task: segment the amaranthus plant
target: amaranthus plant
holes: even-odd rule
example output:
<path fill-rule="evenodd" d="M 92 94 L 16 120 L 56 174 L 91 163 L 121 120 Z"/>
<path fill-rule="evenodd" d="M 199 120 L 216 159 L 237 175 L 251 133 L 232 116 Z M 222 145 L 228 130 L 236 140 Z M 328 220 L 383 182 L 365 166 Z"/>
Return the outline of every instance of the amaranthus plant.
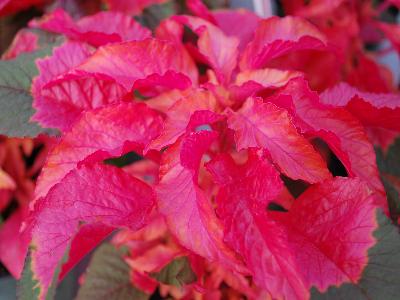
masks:
<path fill-rule="evenodd" d="M 282 1 L 284 16 L 263 19 L 247 10 L 211 10 L 199 0 L 187 0 L 185 4 L 165 1 L 127 1 L 107 0 L 102 4 L 109 9 L 79 18 L 73 17 L 58 0 L 45 15 L 31 20 L 26 28 L 20 31 L 0 63 L 0 96 L 4 111 L 0 126 L 2 133 L 12 136 L 35 136 L 41 133 L 56 136 L 37 181 L 34 194 L 19 234 L 21 255 L 4 263 L 20 281 L 18 294 L 21 299 L 46 299 L 53 298 L 57 284 L 84 257 L 96 248 L 87 271 L 80 279 L 79 299 L 148 299 L 152 297 L 180 299 L 397 299 L 400 294 L 400 242 L 397 225 L 400 214 L 400 168 L 399 143 L 395 141 L 400 131 L 400 95 L 391 70 L 377 62 L 386 53 L 399 51 L 400 25 L 385 22 L 387 13 L 400 3 L 394 0 L 381 3 L 360 0 Z M 150 21 L 145 14 L 155 7 L 163 13 L 163 20 Z M 46 5 L 45 1 L 21 1 L 26 5 Z M 391 42 L 390 49 L 380 49 L 385 38 Z"/>

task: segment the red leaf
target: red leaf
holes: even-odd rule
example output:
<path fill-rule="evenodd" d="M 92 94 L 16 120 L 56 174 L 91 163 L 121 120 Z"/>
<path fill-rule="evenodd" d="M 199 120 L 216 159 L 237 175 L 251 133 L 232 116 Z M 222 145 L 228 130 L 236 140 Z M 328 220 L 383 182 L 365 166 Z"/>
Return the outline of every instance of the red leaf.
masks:
<path fill-rule="evenodd" d="M 360 120 L 364 125 L 374 127 L 380 127 L 392 130 L 400 131 L 400 94 L 393 94 L 373 93 L 363 92 L 345 83 L 340 83 L 334 87 L 323 92 L 320 96 L 323 103 L 337 107 L 344 107 Z"/>
<path fill-rule="evenodd" d="M 306 2 L 302 0 L 282 0 L 286 15 L 287 14 L 295 15 L 299 16 L 306 17 L 310 18 L 314 16 L 320 16 L 331 12 L 335 10 L 339 5 L 345 1 L 343 0 L 319 0 L 310 2 Z"/>
<path fill-rule="evenodd" d="M 240 63 L 241 70 L 263 68 L 272 59 L 294 51 L 310 49 L 322 50 L 326 48 L 327 41 L 325 37 L 319 30 L 306 20 L 290 16 L 282 18 L 274 17 L 260 21 L 253 40 L 247 46 L 242 56 Z"/>
<path fill-rule="evenodd" d="M 49 154 L 47 161 L 39 178 L 35 192 L 36 198 L 44 197 L 53 185 L 59 182 L 67 173 L 76 168 L 79 163 L 90 157 L 91 160 L 99 161 L 112 156 L 119 156 L 129 151 L 135 150 L 140 153 L 145 146 L 160 133 L 162 121 L 158 114 L 154 111 L 148 108 L 144 104 L 122 103 L 121 104 L 113 105 L 91 111 L 85 112 L 82 116 L 72 128 L 60 141 Z"/>
<path fill-rule="evenodd" d="M 44 198 L 38 200 L 31 215 L 31 220 L 28 228 L 32 230 L 32 240 L 35 247 L 32 254 L 32 261 L 33 271 L 41 286 L 40 298 L 44 298 L 56 268 L 72 238 L 78 233 L 80 223 L 89 224 L 103 223 L 107 226 L 116 227 L 125 227 L 136 230 L 146 225 L 146 218 L 154 205 L 154 193 L 148 185 L 117 168 L 103 165 L 96 164 L 94 165 L 84 165 L 74 170 L 64 177 L 63 181 L 55 185 Z M 78 247 L 77 251 L 81 251 Z"/>
<path fill-rule="evenodd" d="M 393 89 L 392 75 L 390 70 L 384 66 L 379 64 L 374 60 L 362 52 L 360 51 L 353 54 L 352 53 L 354 62 L 351 66 L 350 70 L 346 77 L 346 82 L 360 89 L 371 92 L 378 93 L 387 93 L 392 91 Z"/>
<path fill-rule="evenodd" d="M 197 82 L 197 70 L 192 59 L 182 48 L 177 47 L 172 43 L 154 39 L 145 39 L 147 40 L 108 45 L 100 48 L 85 62 L 77 68 L 90 74 L 102 74 L 110 77 L 114 79 L 128 90 L 134 88 L 135 81 L 142 80 L 146 80 L 151 76 L 152 82 L 157 83 L 154 77 L 159 81 L 158 85 L 170 88 L 175 88 L 184 89 Z"/>
<path fill-rule="evenodd" d="M 374 144 L 375 145 L 380 147 L 385 151 L 387 151 L 391 144 L 394 143 L 395 139 L 399 136 L 399 133 L 394 131 L 384 129 L 380 128 L 376 128 L 370 127 L 372 128 L 366 128 L 367 133 L 369 138 Z"/>
<path fill-rule="evenodd" d="M 381 29 L 386 36 L 390 41 L 397 52 L 400 52 L 400 26 L 397 24 L 391 24 L 383 22 L 376 22 L 375 24 L 377 25 L 379 29 Z"/>
<path fill-rule="evenodd" d="M 15 13 L 28 8 L 32 6 L 38 6 L 42 5 L 47 1 L 45 0 L 0 0 L 0 16 L 2 16 L 10 14 Z"/>
<path fill-rule="evenodd" d="M 238 150 L 244 149 L 252 147 L 264 148 L 268 150 L 273 160 L 286 175 L 294 179 L 301 179 L 313 183 L 321 181 L 331 176 L 321 156 L 317 153 L 309 142 L 298 133 L 290 118 L 285 110 L 278 107 L 271 103 L 262 103 L 262 100 L 258 98 L 249 98 L 238 112 L 231 112 L 228 121 L 228 126 L 235 131 L 235 139 Z"/>
<path fill-rule="evenodd" d="M 213 15 L 208 9 L 206 5 L 200 0 L 186 0 L 186 4 L 191 13 L 215 25 L 216 21 L 213 16 Z"/>
<path fill-rule="evenodd" d="M 73 238 L 71 242 L 68 258 L 67 262 L 62 265 L 62 268 L 58 279 L 61 281 L 76 264 L 87 254 L 92 250 L 103 240 L 109 235 L 111 234 L 114 228 L 101 223 L 95 223 L 91 224 L 86 224 L 81 226 L 79 230 Z"/>

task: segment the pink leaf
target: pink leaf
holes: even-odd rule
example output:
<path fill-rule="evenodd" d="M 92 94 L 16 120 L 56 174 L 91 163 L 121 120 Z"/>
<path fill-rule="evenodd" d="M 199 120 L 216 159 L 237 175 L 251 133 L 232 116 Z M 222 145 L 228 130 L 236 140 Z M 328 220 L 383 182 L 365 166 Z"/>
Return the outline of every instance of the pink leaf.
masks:
<path fill-rule="evenodd" d="M 277 198 L 281 193 L 284 187 L 283 183 L 276 169 L 268 161 L 264 155 L 263 150 L 257 150 L 253 149 L 249 151 L 249 156 L 245 164 L 241 165 L 237 165 L 230 155 L 225 154 L 218 156 L 206 165 L 207 170 L 211 173 L 216 184 L 222 186 L 235 185 L 240 182 L 240 188 L 236 187 L 239 195 L 241 189 L 251 191 L 251 197 L 252 205 L 263 210 L 267 207 L 269 203 Z"/>
<path fill-rule="evenodd" d="M 37 110 L 32 119 L 46 127 L 57 128 L 63 131 L 67 131 L 70 127 L 79 117 L 83 111 L 101 107 L 109 104 L 121 102 L 128 93 L 128 91 L 112 79 L 102 76 L 95 76 L 77 72 L 72 72 L 58 77 L 58 78 L 48 83 L 39 90 L 35 87 L 35 99 L 34 106 Z"/>
<path fill-rule="evenodd" d="M 24 53 L 28 53 L 36 50 L 39 48 L 38 43 L 38 36 L 32 32 L 22 29 L 15 36 L 12 43 L 5 53 L 0 57 L 3 59 L 11 59 L 15 58 L 21 54 Z"/>
<path fill-rule="evenodd" d="M 165 86 L 169 88 L 178 88 L 183 89 L 197 83 L 197 70 L 192 59 L 183 49 L 175 47 L 173 43 L 154 39 L 147 39 L 143 41 L 129 42 L 104 46 L 98 49 L 95 54 L 76 69 L 92 74 L 102 74 L 110 77 L 114 79 L 128 90 L 131 90 L 137 80 L 144 80 L 151 76 L 157 76 L 161 86 Z"/>
<path fill-rule="evenodd" d="M 24 219 L 25 214 L 24 209 L 21 208 L 16 211 L 1 225 L 0 230 L 0 262 L 4 265 L 14 278 L 19 279 L 24 265 L 25 257 L 26 253 L 27 245 L 24 240 L 19 233 L 20 227 Z"/>
<path fill-rule="evenodd" d="M 16 189 L 16 183 L 14 179 L 6 172 L 4 170 L 0 168 L 0 190 L 12 190 Z"/>
<path fill-rule="evenodd" d="M 294 51 L 310 49 L 322 50 L 327 48 L 327 42 L 325 37 L 319 30 L 306 20 L 290 16 L 282 18 L 274 17 L 260 21 L 253 40 L 247 46 L 241 58 L 240 65 L 241 70 L 263 68 L 272 59 Z"/>
<path fill-rule="evenodd" d="M 244 149 L 252 147 L 264 148 L 268 150 L 273 160 L 286 175 L 294 179 L 301 179 L 313 183 L 321 181 L 331 176 L 321 156 L 317 153 L 309 142 L 298 133 L 287 112 L 271 103 L 262 103 L 262 100 L 258 98 L 249 98 L 238 112 L 231 112 L 228 121 L 228 126 L 235 131 L 235 139 L 238 150 Z"/>
<path fill-rule="evenodd" d="M 237 64 L 238 50 L 239 40 L 235 37 L 229 37 L 224 34 L 223 31 L 214 25 L 202 19 L 189 16 L 179 16 L 174 18 L 176 20 L 190 27 L 195 33 L 199 35 L 199 38 L 197 43 L 199 52 L 205 57 L 207 61 L 214 70 L 220 82 L 225 83 L 229 82 L 231 75 Z"/>
<path fill-rule="evenodd" d="M 206 258 L 211 261 L 218 261 L 232 269 L 242 269 L 237 259 L 231 250 L 222 242 L 222 225 L 217 218 L 210 202 L 210 196 L 200 188 L 197 182 L 197 178 L 198 170 L 201 158 L 210 145 L 216 138 L 215 132 L 205 131 L 191 133 L 183 140 L 179 140 L 164 153 L 160 173 L 160 182 L 156 188 L 159 212 L 165 216 L 169 228 L 176 237 L 182 246 Z"/>
<path fill-rule="evenodd" d="M 40 28 L 48 31 L 66 35 L 69 38 L 85 42 L 97 47 L 105 44 L 125 41 L 142 40 L 151 37 L 151 33 L 148 29 L 143 27 L 130 16 L 117 12 L 100 12 L 94 15 L 84 17 L 76 22 L 62 9 L 57 9 L 50 14 L 45 16 L 41 19 L 31 21 L 29 25 L 35 28 Z"/>
<path fill-rule="evenodd" d="M 225 235 L 225 241 L 240 253 L 252 273 L 254 281 L 258 286 L 267 290 L 273 298 L 298 299 L 307 299 L 309 295 L 308 290 L 303 281 L 295 261 L 295 257 L 287 243 L 287 238 L 285 230 L 267 216 L 266 209 L 259 204 L 266 204 L 277 197 L 282 187 L 278 172 L 263 158 L 256 155 L 251 157 L 245 166 L 235 168 L 229 158 L 224 157 L 222 161 L 212 161 L 208 166 L 212 173 L 221 178 L 220 171 L 224 169 L 223 174 L 229 175 L 231 179 L 223 183 L 217 197 L 218 213 L 224 221 Z M 265 199 L 260 203 L 260 198 Z M 219 178 L 217 182 L 222 183 Z"/>
<path fill-rule="evenodd" d="M 156 38 L 169 41 L 181 46 L 182 46 L 182 41 L 184 30 L 183 25 L 171 18 L 169 18 L 161 21 L 155 32 Z"/>
<path fill-rule="evenodd" d="M 345 83 L 340 83 L 334 87 L 323 92 L 320 96 L 323 103 L 337 107 L 344 107 L 360 120 L 364 125 L 374 127 L 379 127 L 391 130 L 400 131 L 400 94 L 393 94 L 373 93 L 363 92 Z"/>
<path fill-rule="evenodd" d="M 281 87 L 287 84 L 291 79 L 303 76 L 301 72 L 268 68 L 266 69 L 248 70 L 238 73 L 234 82 L 229 88 L 232 97 L 238 101 L 243 101 L 250 96 L 254 95 L 266 89 L 273 89 Z"/>
<path fill-rule="evenodd" d="M 254 82 L 262 86 L 262 88 L 277 87 L 281 87 L 287 84 L 291 79 L 302 76 L 301 72 L 266 68 L 267 69 L 249 70 L 238 73 L 237 78 L 236 76 L 235 84 L 239 86 L 244 84 L 250 81 Z"/>
<path fill-rule="evenodd" d="M 238 166 L 228 157 L 217 158 L 206 165 L 221 188 L 217 196 L 218 212 L 225 224 L 225 239 L 238 253 L 242 254 L 247 265 L 252 272 L 255 283 L 268 291 L 272 298 L 299 299 L 308 299 L 310 286 L 317 286 L 321 291 L 332 285 L 340 285 L 345 282 L 357 283 L 367 262 L 367 250 L 376 243 L 371 234 L 377 226 L 375 218 L 375 206 L 372 202 L 372 194 L 369 188 L 358 179 L 340 178 L 331 179 L 311 187 L 294 202 L 288 213 L 266 212 L 265 205 L 276 198 L 282 186 L 277 172 L 257 153 L 252 153 L 246 165 Z"/>
<path fill-rule="evenodd" d="M 285 226 L 288 233 L 289 245 L 307 287 L 316 286 L 320 291 L 324 291 L 331 285 L 338 286 L 345 282 L 357 283 L 368 261 L 367 250 L 375 244 L 375 240 L 372 235 L 377 226 L 375 215 L 376 206 L 372 203 L 372 195 L 367 185 L 358 179 L 342 178 L 338 177 L 332 180 L 311 187 L 296 200 L 287 214 L 281 214 L 277 219 Z"/>
<path fill-rule="evenodd" d="M 39 89 L 57 77 L 69 71 L 80 64 L 92 54 L 88 46 L 78 42 L 65 42 L 64 44 L 58 47 L 53 50 L 53 55 L 50 57 L 39 59 L 36 62 L 39 71 L 39 75 L 34 79 L 33 86 L 33 93 L 35 93 L 35 89 Z"/>
<path fill-rule="evenodd" d="M 150 143 L 148 149 L 154 149 L 159 150 L 168 145 L 175 143 L 176 140 L 188 130 L 193 130 L 193 127 L 210 123 L 219 119 L 213 112 L 217 110 L 217 101 L 214 95 L 208 91 L 198 90 L 191 90 L 186 93 L 168 109 L 166 113 L 167 117 L 161 135 L 156 139 Z M 203 123 L 199 119 L 199 114 L 197 114 L 197 120 L 191 120 L 196 111 L 203 111 L 202 115 L 204 119 Z M 207 111 L 209 112 L 208 116 L 205 115 Z"/>
<path fill-rule="evenodd" d="M 135 150 L 139 152 L 153 139 L 160 134 L 162 121 L 158 114 L 154 111 L 148 108 L 144 104 L 122 103 L 121 104 L 113 105 L 91 111 L 85 112 L 82 116 L 72 128 L 60 141 L 49 154 L 47 161 L 39 178 L 35 192 L 36 198 L 44 197 L 53 185 L 59 182 L 67 173 L 76 168 L 79 163 L 90 157 L 93 160 L 97 161 L 114 156 L 119 156 L 129 151 Z"/>
<path fill-rule="evenodd" d="M 44 299 L 56 268 L 73 237 L 78 233 L 80 224 L 94 224 L 101 223 L 113 227 L 125 227 L 136 230 L 146 225 L 146 218 L 154 205 L 154 193 L 148 185 L 117 168 L 98 164 L 86 165 L 74 170 L 64 177 L 63 181 L 55 185 L 45 197 L 38 200 L 31 215 L 28 230 L 32 229 L 32 240 L 35 247 L 32 254 L 32 261 L 33 271 L 41 286 L 40 298 Z"/>
<path fill-rule="evenodd" d="M 82 18 L 76 22 L 81 36 L 81 39 L 95 46 L 100 46 L 110 42 L 117 42 L 138 40 L 142 40 L 151 37 L 151 31 L 145 27 L 143 27 L 133 18 L 122 13 L 104 11 L 93 15 Z"/>
<path fill-rule="evenodd" d="M 260 19 L 257 15 L 252 12 L 243 9 L 235 10 L 229 9 L 231 10 L 217 10 L 212 13 L 218 27 L 228 36 L 233 36 L 239 39 L 240 43 L 238 47 L 241 53 L 246 46 L 252 39 L 257 28 Z"/>
<path fill-rule="evenodd" d="M 377 198 L 377 204 L 387 211 L 387 204 L 384 195 L 384 189 L 380 180 L 376 163 L 375 153 L 372 145 L 369 141 L 364 129 L 361 125 L 352 115 L 342 108 L 332 108 L 324 105 L 319 102 L 318 94 L 310 90 L 306 82 L 302 79 L 294 79 L 280 92 L 281 96 L 269 98 L 268 101 L 272 101 L 279 106 L 284 107 L 292 112 L 296 125 L 304 132 L 319 137 L 325 141 L 341 161 L 351 177 L 358 177 L 368 183 L 369 187 L 382 193 L 382 196 Z"/>
<path fill-rule="evenodd" d="M 32 93 L 34 97 L 33 107 L 37 110 L 31 120 L 37 121 L 45 127 L 59 128 L 63 131 L 67 131 L 84 110 L 100 107 L 110 103 L 120 102 L 128 92 L 111 78 L 104 76 L 95 76 L 77 72 L 71 70 L 90 56 L 89 48 L 83 44 L 78 42 L 67 42 L 55 49 L 51 57 L 37 60 L 39 75 L 34 80 L 32 86 Z"/>

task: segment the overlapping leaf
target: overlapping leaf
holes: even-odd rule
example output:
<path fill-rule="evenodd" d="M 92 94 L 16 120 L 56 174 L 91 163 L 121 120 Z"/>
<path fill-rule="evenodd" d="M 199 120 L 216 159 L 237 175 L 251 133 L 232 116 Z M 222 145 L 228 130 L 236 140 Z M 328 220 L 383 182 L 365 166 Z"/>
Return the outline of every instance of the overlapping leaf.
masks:
<path fill-rule="evenodd" d="M 111 260 L 114 274 L 107 287 L 104 281 L 111 274 L 91 265 L 79 298 L 94 298 L 108 294 L 118 297 L 147 297 L 157 290 L 164 297 L 188 299 L 199 297 L 200 290 L 204 299 L 241 298 L 309 299 L 311 288 L 336 296 L 384 295 L 379 287 L 375 291 L 370 279 L 378 274 L 374 265 L 382 265 L 388 277 L 388 299 L 396 293 L 395 279 L 385 261 L 374 261 L 375 209 L 380 206 L 388 213 L 384 189 L 377 168 L 372 144 L 389 145 L 398 131 L 398 94 L 387 94 L 395 90 L 390 74 L 363 51 L 368 33 L 379 32 L 370 3 L 345 4 L 341 1 L 284 2 L 285 9 L 298 16 L 274 17 L 262 20 L 248 11 L 210 11 L 200 0 L 187 1 L 186 6 L 195 16 L 175 16 L 161 22 L 155 31 L 155 38 L 135 20 L 152 26 L 159 23 L 158 14 L 152 21 L 147 18 L 154 11 L 148 6 L 165 1 L 107 1 L 110 12 L 102 12 L 75 20 L 62 10 L 56 10 L 30 25 L 66 36 L 69 40 L 49 57 L 37 62 L 40 72 L 32 87 L 36 120 L 42 125 L 61 129 L 62 135 L 51 151 L 39 180 L 21 248 L 27 249 L 27 236 L 32 235 L 32 269 L 42 299 L 51 284 L 62 278 L 73 266 L 116 228 L 123 228 L 114 243 L 130 247 L 124 260 L 109 249 L 93 260 L 105 268 Z M 350 178 L 333 178 L 329 170 L 337 158 L 342 162 Z M 36 48 L 36 38 L 28 34 L 32 49 L 25 43 L 11 48 L 16 54 Z M 298 184 L 310 186 L 296 200 L 293 195 Z M 381 175 L 385 183 L 398 184 L 392 172 Z M 111 165 L 121 161 L 133 164 L 119 169 Z M 309 88 L 308 83 L 317 91 L 333 86 L 320 96 Z M 147 219 L 156 220 L 148 228 L 135 232 L 146 224 Z M 190 269 L 188 260 L 171 260 L 184 255 L 190 257 Z M 391 216 L 396 220 L 396 209 L 390 204 Z M 147 16 L 131 18 L 144 10 Z M 68 248 L 69 254 L 66 263 L 62 258 Z M 29 93 L 28 79 L 23 88 Z M 386 35 L 396 43 L 394 35 Z"/>
<path fill-rule="evenodd" d="M 185 132 L 194 130 L 198 126 L 215 122 L 222 118 L 215 113 L 218 107 L 217 100 L 213 94 L 207 91 L 197 90 L 189 90 L 183 94 L 177 96 L 178 100 L 166 111 L 167 118 L 164 123 L 163 129 L 159 137 L 150 143 L 149 148 L 159 150 L 168 145 L 175 143 L 177 139 L 185 133 Z"/>
<path fill-rule="evenodd" d="M 317 94 L 310 91 L 305 81 L 301 79 L 294 79 L 285 87 L 279 96 L 269 98 L 270 101 L 293 112 L 295 125 L 303 131 L 323 139 L 342 162 L 350 176 L 362 178 L 373 189 L 382 193 L 382 196 L 377 196 L 377 204 L 387 211 L 386 199 L 383 195 L 384 191 L 382 184 L 379 178 L 375 155 L 372 144 L 369 141 L 364 129 L 358 120 L 345 110 L 340 108 L 333 108 L 322 105 Z"/>
<path fill-rule="evenodd" d="M 384 94 L 363 92 L 345 83 L 343 83 L 323 92 L 320 97 L 323 103 L 337 107 L 344 107 L 360 120 L 365 126 L 379 127 L 391 130 L 400 131 L 400 94 Z"/>
<path fill-rule="evenodd" d="M 184 89 L 192 85 L 197 83 L 197 70 L 191 57 L 181 48 L 177 48 L 170 42 L 153 39 L 147 39 L 148 40 L 107 45 L 101 48 L 77 69 L 92 74 L 102 74 L 112 78 L 128 90 L 148 88 L 150 85 L 154 91 L 155 86 Z"/>
<path fill-rule="evenodd" d="M 102 223 L 108 226 L 115 227 L 123 226 L 136 230 L 145 225 L 146 219 L 154 204 L 154 195 L 152 190 L 148 185 L 117 168 L 99 164 L 88 164 L 72 171 L 59 183 L 54 186 L 45 197 L 39 199 L 35 204 L 35 209 L 30 218 L 27 231 L 31 231 L 33 244 L 36 246 L 32 253 L 33 271 L 41 286 L 40 298 L 43 299 L 51 282 L 56 266 L 61 259 L 68 245 L 81 226 L 87 226 L 84 224 Z"/>
<path fill-rule="evenodd" d="M 208 149 L 210 145 L 216 138 L 215 132 L 203 131 L 191 133 L 183 139 L 179 140 L 164 153 L 160 173 L 160 182 L 156 188 L 158 199 L 158 206 L 160 213 L 166 217 L 167 223 L 170 230 L 184 247 L 212 261 L 219 261 L 223 264 L 234 269 L 239 269 L 240 265 L 237 259 L 231 250 L 226 246 L 222 240 L 222 225 L 216 216 L 212 208 L 209 197 L 206 192 L 201 189 L 198 184 L 197 179 L 198 170 L 202 156 Z"/>
<path fill-rule="evenodd" d="M 290 16 L 282 18 L 274 17 L 260 21 L 254 35 L 253 39 L 246 47 L 243 53 L 240 63 L 241 70 L 263 68 L 272 59 L 294 51 L 309 49 L 314 49 L 321 50 L 326 49 L 327 45 L 326 37 L 314 26 L 303 19 Z"/>
<path fill-rule="evenodd" d="M 198 43 L 198 49 L 201 55 L 203 55 L 215 72 L 220 82 L 223 83 L 229 82 L 231 76 L 233 71 L 236 67 L 237 61 L 239 40 L 234 37 L 229 37 L 224 34 L 223 31 L 211 23 L 199 18 L 188 16 L 180 16 L 175 18 L 177 20 L 186 25 L 199 35 Z"/>
<path fill-rule="evenodd" d="M 228 120 L 228 126 L 235 131 L 235 138 L 238 150 L 254 147 L 264 148 L 268 150 L 273 160 L 285 174 L 294 179 L 302 179 L 312 183 L 319 182 L 330 177 L 330 175 L 325 163 L 309 142 L 298 133 L 290 118 L 285 110 L 279 108 L 271 103 L 262 103 L 262 99 L 253 98 L 249 98 L 238 112 L 232 113 Z"/>
<path fill-rule="evenodd" d="M 119 12 L 100 12 L 94 15 L 85 17 L 76 22 L 62 9 L 58 9 L 47 15 L 45 15 L 42 19 L 30 21 L 30 26 L 34 28 L 41 28 L 41 29 L 56 33 L 63 34 L 72 39 L 88 43 L 96 47 L 110 43 L 122 42 L 123 41 L 142 40 L 151 36 L 151 32 L 146 28 L 142 27 L 139 23 L 129 16 Z"/>
<path fill-rule="evenodd" d="M 368 255 L 369 259 L 368 264 L 363 273 L 358 283 L 347 283 L 339 287 L 332 287 L 322 294 L 314 289 L 312 292 L 312 299 L 323 299 L 330 300 L 343 298 L 360 299 L 383 299 L 393 300 L 397 299 L 399 294 L 398 273 L 400 268 L 399 261 L 399 254 L 400 240 L 398 230 L 383 213 L 379 212 L 377 216 L 379 227 L 375 230 L 374 235 L 377 240 L 376 245 L 368 250 Z"/>
<path fill-rule="evenodd" d="M 99 297 L 105 297 L 108 299 L 133 299 L 144 300 L 149 299 L 149 295 L 145 294 L 134 287 L 130 281 L 130 269 L 124 260 L 124 257 L 127 253 L 126 249 L 122 248 L 118 249 L 114 245 L 108 244 L 104 244 L 97 249 L 88 268 L 84 284 L 79 291 L 77 298 L 82 300 L 99 299 Z"/>
<path fill-rule="evenodd" d="M 68 132 L 52 150 L 48 157 L 39 179 L 35 193 L 37 198 L 45 196 L 52 186 L 58 182 L 81 162 L 90 157 L 92 161 L 98 161 L 115 156 L 119 156 L 130 151 L 135 150 L 139 152 L 159 134 L 161 129 L 161 118 L 156 112 L 148 108 L 144 104 L 120 103 L 84 113 L 72 129 Z"/>
<path fill-rule="evenodd" d="M 36 110 L 36 114 L 31 118 L 44 126 L 58 128 L 64 131 L 68 129 L 79 117 L 82 111 L 100 107 L 110 103 L 120 102 L 127 93 L 125 89 L 113 80 L 103 76 L 89 76 L 86 74 L 73 73 L 67 73 L 90 56 L 90 51 L 87 46 L 78 42 L 67 42 L 60 47 L 55 49 L 52 57 L 36 61 L 41 74 L 33 82 L 32 90 L 34 97 L 34 101 L 33 105 Z"/>
<path fill-rule="evenodd" d="M 257 154 L 249 158 L 245 166 L 236 166 L 230 158 L 216 159 L 207 166 L 221 188 L 217 197 L 218 210 L 225 223 L 225 240 L 241 255 L 252 272 L 255 282 L 260 286 L 268 290 L 273 298 L 307 299 L 309 295 L 308 289 L 314 285 L 323 291 L 330 285 L 339 285 L 345 282 L 357 282 L 367 262 L 367 251 L 375 242 L 371 235 L 376 226 L 375 218 L 375 207 L 372 203 L 371 193 L 365 184 L 356 179 L 337 178 L 312 187 L 296 200 L 288 213 L 268 213 L 260 208 L 260 198 L 264 206 L 276 198 L 280 191 L 275 181 L 279 179 L 275 170 Z"/>

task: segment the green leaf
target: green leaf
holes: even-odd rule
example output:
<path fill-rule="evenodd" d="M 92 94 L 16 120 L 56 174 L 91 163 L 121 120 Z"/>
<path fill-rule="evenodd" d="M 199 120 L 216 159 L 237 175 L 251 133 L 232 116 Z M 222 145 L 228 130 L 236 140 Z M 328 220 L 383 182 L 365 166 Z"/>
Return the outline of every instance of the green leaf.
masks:
<path fill-rule="evenodd" d="M 46 297 L 46 300 L 51 300 L 55 298 L 56 292 L 57 287 L 59 282 L 59 277 L 62 267 L 68 260 L 70 248 L 70 244 L 69 244 L 65 251 L 65 252 L 61 260 L 59 261 L 56 269 L 53 276 L 52 281 L 48 289 Z"/>
<path fill-rule="evenodd" d="M 380 148 L 375 148 L 377 159 L 377 163 L 380 171 L 382 172 L 391 174 L 400 177 L 400 139 L 396 139 L 394 143 L 388 149 L 386 154 L 384 154 Z"/>
<path fill-rule="evenodd" d="M 17 299 L 20 300 L 31 300 L 38 299 L 40 291 L 39 283 L 34 277 L 34 275 L 32 269 L 32 260 L 30 252 L 29 252 L 26 258 L 25 263 L 24 269 L 20 280 L 17 283 Z"/>
<path fill-rule="evenodd" d="M 389 208 L 392 220 L 396 221 L 400 216 L 400 198 L 399 191 L 394 184 L 393 179 L 392 181 L 391 177 L 398 177 L 400 181 L 400 139 L 397 139 L 389 148 L 386 154 L 379 148 L 375 148 L 376 154 L 377 164 L 380 172 L 380 176 L 383 184 L 386 190 Z"/>
<path fill-rule="evenodd" d="M 161 21 L 177 13 L 177 4 L 173 1 L 169 1 L 161 4 L 155 4 L 150 6 L 145 9 L 141 15 L 136 17 L 139 22 L 144 26 L 153 30 L 158 26 Z"/>
<path fill-rule="evenodd" d="M 160 270 L 160 272 L 151 274 L 151 277 L 155 278 L 158 281 L 165 284 L 172 285 L 179 287 L 195 282 L 197 278 L 195 274 L 191 268 L 190 263 L 187 257 L 181 257 L 174 260 Z"/>
<path fill-rule="evenodd" d="M 399 299 L 400 291 L 400 237 L 398 227 L 394 226 L 391 222 L 382 212 L 378 212 L 377 218 L 379 227 L 374 233 L 378 243 L 368 251 L 369 262 L 362 275 L 361 279 L 357 285 L 348 283 L 344 284 L 340 287 L 331 287 L 323 295 L 313 287 L 312 294 L 312 300 L 337 300 L 341 299 L 362 300 L 395 300 Z"/>
<path fill-rule="evenodd" d="M 387 175 L 381 174 L 381 179 L 385 189 L 387 197 L 389 208 L 391 218 L 395 221 L 400 217 L 400 197 L 399 192 L 393 184 Z"/>
<path fill-rule="evenodd" d="M 23 272 L 21 278 L 17 283 L 17 300 L 32 300 L 39 299 L 40 291 L 40 284 L 38 280 L 34 276 L 32 269 L 32 264 L 31 251 L 29 251 L 26 258 Z M 69 253 L 70 246 L 68 246 L 65 252 L 63 258 L 59 262 L 55 271 L 52 281 L 50 285 L 46 296 L 46 300 L 51 300 L 55 298 L 56 289 L 58 284 L 58 278 L 61 271 L 61 268 L 64 263 L 67 262 Z"/>
<path fill-rule="evenodd" d="M 144 300 L 149 299 L 150 296 L 140 291 L 133 286 L 130 280 L 130 268 L 124 261 L 123 256 L 128 253 L 126 248 L 117 248 L 111 244 L 105 243 L 96 250 L 92 258 L 85 276 L 84 284 L 81 287 L 78 293 L 77 300 L 98 300 L 102 299 L 111 300 L 123 300 L 127 299 Z"/>
<path fill-rule="evenodd" d="M 32 80 L 38 73 L 35 60 L 50 54 L 54 43 L 41 50 L 32 53 L 22 54 L 15 59 L 0 61 L 0 105 L 1 109 L 0 116 L 0 134 L 11 136 L 28 136 L 33 137 L 45 131 L 37 124 L 29 121 L 34 112 L 32 105 L 31 86 Z"/>

